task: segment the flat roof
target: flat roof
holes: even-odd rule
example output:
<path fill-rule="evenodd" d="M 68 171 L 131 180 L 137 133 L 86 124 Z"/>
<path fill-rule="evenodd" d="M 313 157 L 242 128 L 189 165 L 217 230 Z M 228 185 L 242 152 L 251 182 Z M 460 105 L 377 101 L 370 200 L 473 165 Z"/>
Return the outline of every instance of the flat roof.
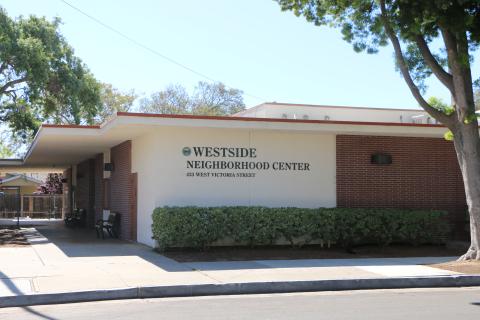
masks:
<path fill-rule="evenodd" d="M 80 125 L 65 125 L 45 124 L 40 127 L 28 151 L 23 159 L 8 159 L 0 160 L 0 168 L 7 168 L 18 170 L 29 168 L 58 171 L 103 152 L 114 146 L 160 127 L 183 127 L 206 128 L 252 130 L 264 130 L 290 132 L 310 132 L 330 134 L 377 135 L 423 137 L 442 137 L 446 129 L 442 124 L 427 124 L 379 122 L 321 120 L 313 120 L 245 117 L 237 116 L 210 116 L 155 114 L 119 112 L 103 124 L 90 126 Z"/>
<path fill-rule="evenodd" d="M 176 115 L 164 114 L 142 113 L 118 112 L 116 116 L 127 117 L 163 118 L 180 119 L 191 119 L 210 120 L 233 121 L 260 122 L 268 122 L 301 123 L 335 124 L 373 125 L 382 126 L 402 126 L 425 127 L 446 127 L 441 124 L 404 123 L 390 122 L 357 121 L 329 120 L 319 120 L 295 119 L 273 118 L 254 117 L 232 116 L 211 116 L 189 115 Z M 70 125 L 56 125 L 46 124 L 45 127 L 74 127 Z M 98 126 L 75 126 L 78 128 L 82 127 L 91 128 L 95 128 Z"/>
<path fill-rule="evenodd" d="M 290 106 L 297 107 L 320 108 L 332 108 L 336 109 L 365 110 L 377 110 L 390 111 L 394 112 L 396 111 L 419 112 L 426 112 L 420 108 L 416 109 L 404 108 L 390 108 L 374 107 L 352 106 L 325 105 L 311 104 L 298 104 L 294 103 L 272 102 L 266 102 L 255 106 L 239 112 L 233 115 L 240 115 L 261 108 L 265 106 Z"/>

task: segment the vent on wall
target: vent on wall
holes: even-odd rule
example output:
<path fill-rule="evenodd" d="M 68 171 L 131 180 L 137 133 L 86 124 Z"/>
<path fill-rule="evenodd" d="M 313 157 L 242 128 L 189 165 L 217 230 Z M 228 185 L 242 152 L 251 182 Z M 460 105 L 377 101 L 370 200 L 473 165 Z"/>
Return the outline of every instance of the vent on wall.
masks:
<path fill-rule="evenodd" d="M 383 165 L 388 165 L 392 164 L 392 157 L 390 154 L 382 153 L 376 153 L 371 155 L 371 162 L 372 164 Z"/>
<path fill-rule="evenodd" d="M 424 118 L 426 117 L 422 114 L 420 115 L 415 115 L 411 117 L 412 121 L 412 123 L 417 124 L 422 124 L 423 122 L 423 118 Z"/>

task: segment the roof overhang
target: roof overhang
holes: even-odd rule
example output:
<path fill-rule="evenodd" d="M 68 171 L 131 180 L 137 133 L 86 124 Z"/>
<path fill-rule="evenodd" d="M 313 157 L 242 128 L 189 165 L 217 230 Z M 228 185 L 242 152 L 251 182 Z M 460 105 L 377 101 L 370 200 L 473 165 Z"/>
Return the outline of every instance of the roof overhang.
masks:
<path fill-rule="evenodd" d="M 15 168 L 15 172 L 32 171 L 60 171 L 72 165 L 93 157 L 127 140 L 133 139 L 159 127 L 183 127 L 206 128 L 252 130 L 261 130 L 291 132 L 312 132 L 330 134 L 393 136 L 428 137 L 441 138 L 447 129 L 443 125 L 425 124 L 365 122 L 342 121 L 278 119 L 238 117 L 225 117 L 129 113 L 119 112 L 108 121 L 100 126 L 43 125 L 39 130 L 24 159 L 8 160 L 0 160 L 0 168 Z"/>
<path fill-rule="evenodd" d="M 4 186 L 4 185 L 8 186 L 20 180 L 23 183 L 19 185 L 26 185 L 25 182 L 27 182 L 31 184 L 37 185 L 37 186 L 43 183 L 42 181 L 25 175 L 20 174 L 2 180 L 0 181 L 0 185 Z"/>

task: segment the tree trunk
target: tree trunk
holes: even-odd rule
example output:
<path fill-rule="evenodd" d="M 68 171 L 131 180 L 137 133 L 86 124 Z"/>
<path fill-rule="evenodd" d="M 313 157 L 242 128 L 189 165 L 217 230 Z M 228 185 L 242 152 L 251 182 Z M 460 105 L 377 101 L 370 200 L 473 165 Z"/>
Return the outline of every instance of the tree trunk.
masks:
<path fill-rule="evenodd" d="M 450 30 L 439 25 L 447 53 L 449 73 L 445 71 L 432 54 L 422 34 L 418 35 L 415 40 L 417 47 L 422 55 L 425 62 L 436 77 L 448 88 L 452 95 L 452 101 L 455 111 L 453 115 L 448 115 L 432 106 L 425 100 L 410 73 L 410 69 L 404 56 L 399 38 L 390 18 L 391 14 L 387 9 L 386 0 L 380 0 L 381 19 L 386 33 L 391 41 L 395 52 L 396 61 L 402 75 L 415 99 L 426 112 L 449 128 L 453 133 L 456 152 L 463 179 L 470 220 L 471 244 L 469 250 L 458 260 L 480 260 L 480 140 L 478 124 L 475 114 L 474 99 L 470 64 L 469 41 L 467 30 Z"/>
<path fill-rule="evenodd" d="M 463 178 L 467 203 L 469 212 L 470 222 L 470 228 L 471 244 L 469 249 L 463 256 L 459 258 L 459 261 L 466 260 L 480 260 L 480 140 L 477 120 L 470 124 L 458 123 L 452 131 L 454 135 L 454 143 L 458 160 Z"/>

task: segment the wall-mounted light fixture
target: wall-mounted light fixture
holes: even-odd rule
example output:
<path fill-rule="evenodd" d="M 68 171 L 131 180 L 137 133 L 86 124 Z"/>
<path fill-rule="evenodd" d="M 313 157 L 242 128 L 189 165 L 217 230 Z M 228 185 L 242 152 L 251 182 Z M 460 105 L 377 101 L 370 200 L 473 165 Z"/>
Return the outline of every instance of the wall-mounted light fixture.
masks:
<path fill-rule="evenodd" d="M 111 172 L 112 172 L 114 168 L 113 163 L 105 163 L 104 166 L 104 171 Z"/>

